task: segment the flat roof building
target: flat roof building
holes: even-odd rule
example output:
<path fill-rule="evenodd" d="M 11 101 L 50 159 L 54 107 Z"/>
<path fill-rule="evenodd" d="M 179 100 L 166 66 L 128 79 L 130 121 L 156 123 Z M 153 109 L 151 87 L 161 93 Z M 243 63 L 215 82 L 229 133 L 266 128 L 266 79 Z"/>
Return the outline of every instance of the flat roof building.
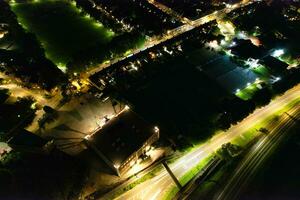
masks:
<path fill-rule="evenodd" d="M 101 158 L 107 164 L 119 175 L 126 171 L 135 164 L 139 157 L 145 153 L 153 143 L 159 139 L 159 131 L 158 127 L 153 126 L 144 120 L 138 115 L 129 109 L 125 109 L 115 117 L 111 119 L 102 127 L 94 132 L 91 136 L 87 138 L 86 142 Z"/>
<path fill-rule="evenodd" d="M 23 151 L 37 153 L 47 153 L 47 145 L 48 141 L 24 129 L 18 130 L 18 133 L 16 134 L 7 142 L 10 147 L 19 151 Z"/>
<path fill-rule="evenodd" d="M 239 40 L 235 40 L 236 44 L 237 45 L 231 48 L 230 48 L 232 53 L 235 55 L 244 59 L 252 58 L 255 59 L 259 59 L 263 57 L 268 54 L 267 50 L 261 46 L 259 47 L 255 46 L 251 41 L 252 40 L 245 40 L 241 39 Z"/>
<path fill-rule="evenodd" d="M 235 94 L 237 89 L 241 89 L 246 87 L 250 83 L 256 82 L 255 81 L 257 77 L 251 70 L 243 68 L 232 62 L 228 56 L 218 56 L 205 64 L 201 66 L 198 66 L 198 69 L 202 71 L 209 77 L 212 79 L 217 81 L 219 85 L 229 92 Z"/>
<path fill-rule="evenodd" d="M 289 65 L 272 56 L 265 56 L 267 57 L 263 58 L 263 62 L 272 73 L 273 71 L 273 73 L 281 75 L 282 73 L 286 71 Z"/>

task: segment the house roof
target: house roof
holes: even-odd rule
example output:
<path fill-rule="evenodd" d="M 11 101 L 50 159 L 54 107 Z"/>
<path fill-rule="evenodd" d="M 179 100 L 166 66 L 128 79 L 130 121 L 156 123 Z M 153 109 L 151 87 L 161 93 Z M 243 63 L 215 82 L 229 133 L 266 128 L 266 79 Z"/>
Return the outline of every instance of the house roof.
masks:
<path fill-rule="evenodd" d="M 120 165 L 131 155 L 142 147 L 143 143 L 154 134 L 154 127 L 152 126 L 131 110 L 125 110 L 116 117 L 110 120 L 99 130 L 92 136 L 91 141 L 93 141 L 96 146 L 112 163 Z"/>

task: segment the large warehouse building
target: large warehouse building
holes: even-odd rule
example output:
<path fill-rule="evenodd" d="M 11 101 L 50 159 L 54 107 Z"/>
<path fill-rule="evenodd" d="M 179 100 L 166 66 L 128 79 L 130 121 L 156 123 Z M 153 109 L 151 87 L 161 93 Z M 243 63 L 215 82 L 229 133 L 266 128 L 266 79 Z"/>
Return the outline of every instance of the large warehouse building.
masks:
<path fill-rule="evenodd" d="M 159 131 L 158 127 L 153 126 L 148 123 L 135 113 L 128 109 L 124 109 L 122 112 L 112 119 L 108 121 L 105 125 L 91 135 L 86 141 L 89 146 L 99 155 L 104 162 L 108 165 L 119 175 L 120 175 L 127 171 L 132 166 L 135 164 L 139 157 L 145 153 L 153 143 L 159 139 Z"/>

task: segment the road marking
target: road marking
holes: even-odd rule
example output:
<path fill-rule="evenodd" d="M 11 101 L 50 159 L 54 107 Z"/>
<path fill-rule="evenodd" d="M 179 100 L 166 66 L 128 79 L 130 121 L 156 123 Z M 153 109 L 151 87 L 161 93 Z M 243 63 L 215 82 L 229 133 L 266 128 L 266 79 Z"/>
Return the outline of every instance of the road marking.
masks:
<path fill-rule="evenodd" d="M 158 195 L 160 194 L 161 190 L 160 188 L 150 199 L 151 200 L 155 200 Z"/>

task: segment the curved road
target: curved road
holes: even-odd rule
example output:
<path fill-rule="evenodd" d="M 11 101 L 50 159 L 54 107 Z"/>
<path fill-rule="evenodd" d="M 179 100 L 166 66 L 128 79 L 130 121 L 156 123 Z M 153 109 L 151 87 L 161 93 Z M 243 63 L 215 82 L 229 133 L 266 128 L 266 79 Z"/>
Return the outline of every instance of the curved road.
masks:
<path fill-rule="evenodd" d="M 243 121 L 236 125 L 231 127 L 228 131 L 220 133 L 214 137 L 208 142 L 202 145 L 193 151 L 187 154 L 176 161 L 172 165 L 171 163 L 170 167 L 178 179 L 181 177 L 203 159 L 217 150 L 222 144 L 227 143 L 238 137 L 242 137 L 242 133 L 253 127 L 267 118 L 282 110 L 292 102 L 300 99 L 300 85 L 298 85 L 293 88 L 289 90 L 283 95 L 275 99 L 268 105 L 257 110 L 246 118 Z M 116 199 L 123 200 L 138 200 L 142 199 L 145 200 L 149 199 L 150 200 L 160 199 L 165 195 L 166 191 L 175 185 L 172 180 L 169 176 L 165 170 L 160 173 L 154 178 L 144 182 L 120 196 Z M 108 193 L 99 199 L 111 199 L 111 193 Z"/>
<path fill-rule="evenodd" d="M 257 144 L 253 146 L 247 155 L 241 160 L 240 164 L 234 172 L 232 177 L 226 183 L 225 187 L 219 192 L 217 196 L 214 197 L 215 200 L 232 200 L 237 199 L 239 194 L 245 187 L 249 181 L 255 174 L 263 164 L 266 159 L 273 153 L 274 149 L 278 146 L 288 133 L 289 129 L 296 124 L 296 121 L 286 114 L 284 113 L 277 122 L 274 123 L 271 129 L 268 130 L 273 130 L 269 134 L 262 138 L 260 140 Z M 300 104 L 299 104 L 287 112 L 293 116 L 298 116 L 300 108 Z"/>
<path fill-rule="evenodd" d="M 238 8 L 246 6 L 254 2 L 256 2 L 256 0 L 244 0 L 241 2 L 217 11 L 185 24 L 174 29 L 170 30 L 164 35 L 160 37 L 154 36 L 147 41 L 142 48 L 132 50 L 132 54 L 129 55 L 124 57 L 118 57 L 113 59 L 108 63 L 103 63 L 81 74 L 83 78 L 84 77 L 89 77 L 98 72 L 99 72 L 104 69 L 110 67 L 110 66 L 126 59 L 132 56 L 140 53 L 152 47 L 160 44 L 164 42 L 180 35 L 195 28 L 210 22 L 217 19 L 224 14 L 225 14 L 229 13 Z"/>

